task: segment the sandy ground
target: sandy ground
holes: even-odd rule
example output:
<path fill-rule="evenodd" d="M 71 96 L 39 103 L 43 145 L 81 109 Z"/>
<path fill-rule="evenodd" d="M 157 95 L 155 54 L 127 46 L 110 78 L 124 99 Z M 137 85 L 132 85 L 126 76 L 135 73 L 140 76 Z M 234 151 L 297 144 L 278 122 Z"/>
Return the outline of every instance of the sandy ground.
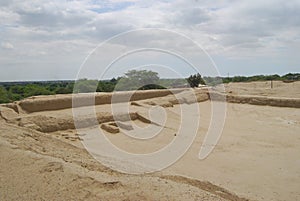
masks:
<path fill-rule="evenodd" d="M 12 126 L 4 126 L 2 121 L 1 126 L 1 138 L 0 151 L 1 159 L 0 168 L 1 172 L 0 183 L 0 199 L 3 200 L 224 200 L 239 199 L 228 193 L 223 199 L 213 191 L 225 191 L 209 183 L 204 185 L 210 188 L 210 192 L 201 189 L 201 184 L 193 185 L 171 180 L 162 176 L 148 175 L 143 175 L 135 176 L 117 173 L 103 166 L 96 161 L 86 152 L 69 144 L 53 138 L 52 136 L 44 135 L 26 129 L 22 129 Z"/>
<path fill-rule="evenodd" d="M 228 92 L 232 92 L 232 94 L 245 95 L 253 95 L 280 97 L 296 98 L 300 98 L 300 82 L 296 82 L 286 83 L 279 81 L 273 81 L 273 88 L 271 88 L 271 81 L 263 81 L 261 82 L 237 83 L 233 83 L 225 84 L 226 91 Z"/>
<path fill-rule="evenodd" d="M 190 104 L 199 106 L 201 118 L 197 136 L 191 147 L 179 161 L 162 171 L 151 174 L 135 175 L 123 174 L 105 167 L 93 158 L 83 147 L 81 134 L 96 127 L 88 127 L 75 130 L 71 108 L 49 111 L 41 111 L 30 113 L 23 112 L 17 104 L 19 114 L 6 107 L 1 107 L 0 130 L 0 200 L 247 200 L 300 200 L 300 162 L 299 158 L 300 148 L 300 108 L 261 106 L 246 104 L 238 104 L 228 103 L 225 125 L 220 141 L 206 160 L 199 160 L 198 155 L 211 121 L 211 101 Z M 180 124 L 180 110 L 181 104 L 174 104 L 173 97 L 169 95 L 145 100 L 139 100 L 130 105 L 132 124 L 147 129 L 161 127 L 151 122 L 148 112 L 154 108 L 160 108 L 159 112 L 163 111 L 167 118 L 158 135 L 148 140 L 138 140 L 128 137 L 125 133 L 141 137 L 145 134 L 131 129 L 126 131 L 116 127 L 112 114 L 111 104 L 96 105 L 95 109 L 98 120 L 101 124 L 97 129 L 101 129 L 109 140 L 116 146 L 128 152 L 138 154 L 152 153 L 161 149 L 174 140 Z M 268 89 L 270 82 L 257 82 L 253 83 L 236 83 L 226 85 L 227 94 L 242 95 L 249 95 L 286 98 L 300 98 L 300 82 L 290 83 L 274 82 L 274 89 Z M 199 91 L 198 101 L 207 100 Z M 83 122 L 88 118 L 89 114 L 81 117 Z M 79 109 L 86 112 L 89 107 L 83 107 Z M 193 117 L 186 117 L 193 124 Z M 124 121 L 127 126 L 130 121 Z"/>

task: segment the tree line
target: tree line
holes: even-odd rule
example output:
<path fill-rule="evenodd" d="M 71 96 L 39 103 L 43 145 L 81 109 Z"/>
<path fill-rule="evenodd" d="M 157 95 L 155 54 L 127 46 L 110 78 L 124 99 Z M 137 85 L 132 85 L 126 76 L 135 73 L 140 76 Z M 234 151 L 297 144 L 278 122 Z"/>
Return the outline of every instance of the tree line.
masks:
<path fill-rule="evenodd" d="M 271 75 L 260 75 L 248 76 L 244 76 L 224 77 L 203 77 L 204 80 L 207 85 L 213 85 L 211 86 L 217 85 L 222 83 L 239 82 L 244 82 L 263 81 L 272 81 L 270 80 L 277 81 L 282 81 L 287 82 L 300 81 L 300 73 L 288 73 L 288 74 L 281 76 L 277 74 Z"/>
<path fill-rule="evenodd" d="M 185 87 L 198 87 L 199 84 L 214 85 L 220 84 L 222 83 L 237 82 L 264 81 L 269 80 L 296 81 L 300 81 L 300 73 L 290 73 L 283 76 L 275 75 L 261 75 L 246 77 L 247 76 L 224 77 L 203 77 L 199 74 L 192 75 L 185 79 L 180 78 L 176 79 L 164 79 L 159 77 L 157 72 L 142 70 L 132 70 L 127 72 L 124 76 L 107 80 L 97 80 L 81 79 L 76 82 L 72 80 L 60 81 L 51 81 L 29 82 L 4 82 L 0 83 L 0 103 L 6 103 L 20 100 L 31 96 L 42 95 L 67 94 L 74 93 L 103 92 L 135 90 L 159 89 Z"/>

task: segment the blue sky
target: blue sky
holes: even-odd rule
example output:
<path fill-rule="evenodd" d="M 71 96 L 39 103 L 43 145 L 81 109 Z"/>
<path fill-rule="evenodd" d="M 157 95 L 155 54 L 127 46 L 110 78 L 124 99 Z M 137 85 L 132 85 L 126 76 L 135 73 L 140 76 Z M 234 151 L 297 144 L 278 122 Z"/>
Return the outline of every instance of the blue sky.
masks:
<path fill-rule="evenodd" d="M 300 43 L 300 0 L 287 1 L 281 0 L 249 1 L 225 0 L 221 1 L 201 0 L 176 0 L 172 1 L 138 0 L 65 0 L 45 1 L 29 0 L 25 1 L 13 0 L 1 0 L 0 5 L 0 81 L 25 80 L 41 80 L 76 79 L 82 63 L 97 45 L 119 34 L 133 30 L 147 28 L 165 29 L 179 34 L 183 34 L 202 47 L 214 61 L 221 75 L 228 75 L 281 74 L 300 71 L 300 61 L 299 57 Z M 117 40 L 110 44 L 105 52 L 108 55 L 97 58 L 99 63 L 98 68 L 105 68 L 101 64 L 116 51 L 124 52 L 141 46 L 166 49 L 178 48 L 195 60 L 204 55 L 195 54 L 195 49 L 186 41 L 162 35 L 151 34 L 146 38 L 138 35 Z M 168 65 L 184 77 L 194 72 L 189 67 L 176 60 L 154 54 L 136 55 L 135 59 L 125 59 L 116 64 L 108 77 L 115 76 L 131 68 L 156 64 L 155 70 L 160 71 L 158 66 Z M 101 76 L 91 70 L 91 77 L 96 78 Z M 161 69 L 161 76 L 168 77 L 165 70 Z M 207 65 L 208 56 L 202 65 Z M 201 67 L 201 62 L 196 64 Z"/>

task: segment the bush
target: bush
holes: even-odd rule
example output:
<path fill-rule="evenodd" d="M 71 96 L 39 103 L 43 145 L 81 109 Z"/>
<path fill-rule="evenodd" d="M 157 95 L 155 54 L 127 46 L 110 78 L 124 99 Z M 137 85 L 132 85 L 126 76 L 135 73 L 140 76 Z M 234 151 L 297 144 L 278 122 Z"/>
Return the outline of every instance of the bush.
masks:
<path fill-rule="evenodd" d="M 2 86 L 0 86 L 0 105 L 2 103 L 6 103 L 10 102 L 10 99 L 9 99 L 7 90 Z"/>
<path fill-rule="evenodd" d="M 190 86 L 194 88 L 194 87 L 198 87 L 200 83 L 201 84 L 205 85 L 205 81 L 203 80 L 201 75 L 198 73 L 194 75 L 191 75 L 188 79 L 187 77 L 187 82 L 188 82 Z"/>

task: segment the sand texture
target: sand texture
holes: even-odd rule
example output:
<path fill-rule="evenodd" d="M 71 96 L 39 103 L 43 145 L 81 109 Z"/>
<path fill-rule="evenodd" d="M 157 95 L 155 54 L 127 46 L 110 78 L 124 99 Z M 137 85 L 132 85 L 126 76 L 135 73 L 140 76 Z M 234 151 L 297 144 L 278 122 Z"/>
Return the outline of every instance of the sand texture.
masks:
<path fill-rule="evenodd" d="M 300 200 L 300 162 L 299 158 L 300 148 L 300 82 L 288 83 L 274 82 L 272 90 L 269 82 L 253 82 L 251 83 L 231 83 L 225 85 L 226 92 L 222 92 L 221 87 L 192 89 L 196 96 L 192 96 L 189 89 L 128 92 L 87 94 L 77 94 L 75 102 L 71 95 L 41 96 L 33 97 L 14 103 L 0 105 L 0 200 L 237 200 Z M 163 148 L 175 139 L 181 123 L 181 113 L 180 109 L 182 105 L 198 106 L 201 116 L 196 138 L 190 148 L 183 157 L 174 164 L 161 171 L 149 174 L 133 175 L 118 172 L 107 167 L 97 161 L 87 152 L 82 143 L 85 133 L 92 129 L 101 129 L 109 141 L 119 148 L 133 154 L 143 154 L 155 152 Z M 204 160 L 199 160 L 198 155 L 206 134 L 211 123 L 212 100 L 220 101 L 225 98 L 227 99 L 226 117 L 221 139 L 210 155 Z M 137 130 L 136 126 L 146 129 L 160 129 L 159 135 L 147 140 L 136 140 L 124 134 L 128 133 L 140 137 L 147 134 Z M 163 125 L 158 117 L 152 118 L 148 112 L 156 109 L 166 115 L 166 120 Z M 126 103 L 130 111 L 111 108 L 112 98 L 117 108 Z M 73 115 L 72 105 L 77 108 L 76 125 Z M 194 124 L 194 119 L 191 115 L 187 120 Z"/>

